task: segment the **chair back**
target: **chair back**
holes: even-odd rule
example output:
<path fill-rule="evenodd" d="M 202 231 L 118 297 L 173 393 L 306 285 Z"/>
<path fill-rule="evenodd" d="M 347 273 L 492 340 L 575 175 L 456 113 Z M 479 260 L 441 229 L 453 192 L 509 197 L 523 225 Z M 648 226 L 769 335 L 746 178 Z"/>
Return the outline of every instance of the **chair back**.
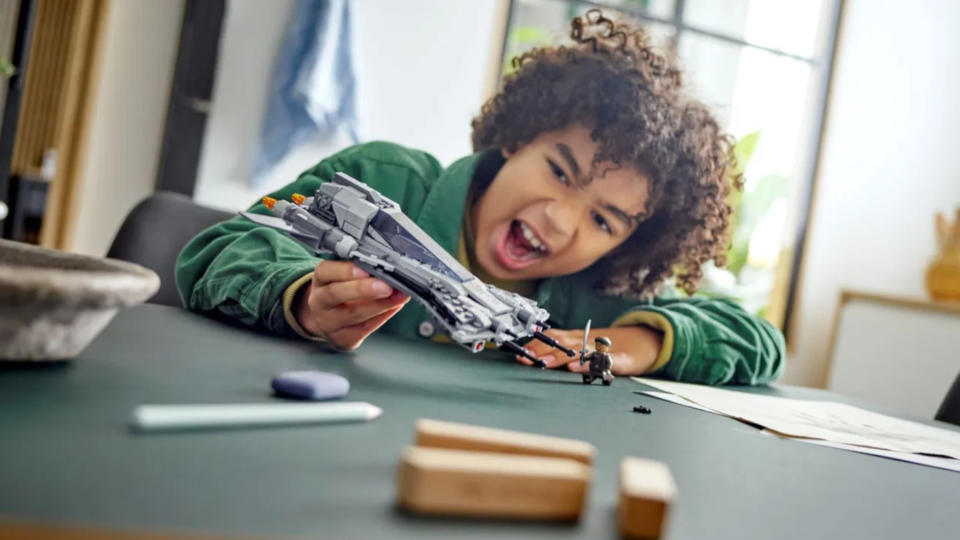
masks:
<path fill-rule="evenodd" d="M 934 419 L 958 425 L 960 425 L 960 374 L 959 372 L 951 387 L 948 391 Z"/>
<path fill-rule="evenodd" d="M 230 218 L 234 215 L 228 212 L 198 205 L 185 195 L 162 191 L 153 194 L 136 205 L 125 218 L 108 252 L 107 257 L 129 261 L 151 269 L 161 278 L 160 290 L 147 302 L 175 306 L 182 306 L 175 282 L 175 261 L 180 251 L 189 240 L 207 227 Z"/>

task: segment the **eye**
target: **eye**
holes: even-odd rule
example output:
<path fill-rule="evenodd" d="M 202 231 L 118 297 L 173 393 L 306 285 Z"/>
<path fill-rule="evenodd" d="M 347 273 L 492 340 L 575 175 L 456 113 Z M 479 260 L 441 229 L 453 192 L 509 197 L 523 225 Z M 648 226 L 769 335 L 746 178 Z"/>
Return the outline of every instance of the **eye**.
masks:
<path fill-rule="evenodd" d="M 591 215 L 596 225 L 601 229 L 608 234 L 612 235 L 613 233 L 612 229 L 606 219 L 599 213 L 595 211 L 591 211 Z"/>
<path fill-rule="evenodd" d="M 550 167 L 552 172 L 557 179 L 561 182 L 566 185 L 570 185 L 570 182 L 562 168 L 552 161 L 548 159 L 547 161 Z"/>

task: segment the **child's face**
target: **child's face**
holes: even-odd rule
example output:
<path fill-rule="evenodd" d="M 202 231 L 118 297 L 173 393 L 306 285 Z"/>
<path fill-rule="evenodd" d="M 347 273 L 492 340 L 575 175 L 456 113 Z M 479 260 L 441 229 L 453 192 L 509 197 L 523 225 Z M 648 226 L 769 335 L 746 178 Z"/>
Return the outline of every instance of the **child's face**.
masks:
<path fill-rule="evenodd" d="M 507 161 L 471 211 L 475 236 L 474 256 L 486 272 L 499 279 L 529 279 L 572 274 L 589 266 L 627 239 L 637 226 L 637 217 L 644 213 L 648 196 L 649 178 L 633 167 L 618 167 L 612 163 L 600 163 L 595 169 L 591 165 L 598 145 L 591 140 L 588 129 L 580 124 L 558 131 L 545 133 L 512 154 L 504 153 Z M 581 186 L 575 179 L 585 179 L 593 171 L 598 171 L 589 183 Z"/>

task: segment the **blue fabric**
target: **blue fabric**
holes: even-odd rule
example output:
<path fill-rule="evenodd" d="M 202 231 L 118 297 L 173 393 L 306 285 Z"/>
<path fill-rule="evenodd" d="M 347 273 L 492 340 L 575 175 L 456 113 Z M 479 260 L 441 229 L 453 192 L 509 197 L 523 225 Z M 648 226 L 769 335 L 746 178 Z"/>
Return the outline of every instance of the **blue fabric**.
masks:
<path fill-rule="evenodd" d="M 357 109 L 356 80 L 349 0 L 300 0 L 293 9 L 286 33 L 277 58 L 259 149 L 253 163 L 252 185 L 259 186 L 273 167 L 284 158 L 289 151 L 305 141 L 329 137 L 342 127 L 355 144 L 360 140 Z"/>

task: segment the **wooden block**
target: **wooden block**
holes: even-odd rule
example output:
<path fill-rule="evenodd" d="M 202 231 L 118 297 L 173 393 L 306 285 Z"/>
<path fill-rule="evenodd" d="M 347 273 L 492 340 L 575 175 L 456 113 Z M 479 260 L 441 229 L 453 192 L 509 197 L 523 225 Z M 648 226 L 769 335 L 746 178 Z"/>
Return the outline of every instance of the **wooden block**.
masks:
<path fill-rule="evenodd" d="M 409 447 L 404 450 L 399 463 L 397 496 L 399 505 L 413 512 L 434 515 L 535 520 L 578 520 L 582 512 L 591 477 L 591 469 L 580 462 L 567 459 L 417 447 Z"/>
<path fill-rule="evenodd" d="M 45 524 L 17 522 L 12 522 L 4 518 L 0 520 L 0 537 L 4 540 L 35 540 L 39 539 L 48 540 L 226 540 L 226 536 L 190 535 L 181 532 L 166 532 L 122 531 L 92 527 L 63 524 Z M 252 540 L 256 537 L 242 536 L 243 540 Z"/>
<path fill-rule="evenodd" d="M 515 431 L 427 419 L 419 419 L 416 424 L 416 444 L 420 446 L 452 449 L 562 458 L 572 459 L 588 465 L 592 464 L 596 450 L 594 446 L 584 441 L 547 436 Z"/>
<path fill-rule="evenodd" d="M 663 463 L 656 461 L 631 457 L 626 457 L 621 461 L 620 472 L 619 526 L 622 536 L 630 538 L 660 538 L 667 518 L 669 506 L 676 493 L 676 488 L 669 468 Z"/>

